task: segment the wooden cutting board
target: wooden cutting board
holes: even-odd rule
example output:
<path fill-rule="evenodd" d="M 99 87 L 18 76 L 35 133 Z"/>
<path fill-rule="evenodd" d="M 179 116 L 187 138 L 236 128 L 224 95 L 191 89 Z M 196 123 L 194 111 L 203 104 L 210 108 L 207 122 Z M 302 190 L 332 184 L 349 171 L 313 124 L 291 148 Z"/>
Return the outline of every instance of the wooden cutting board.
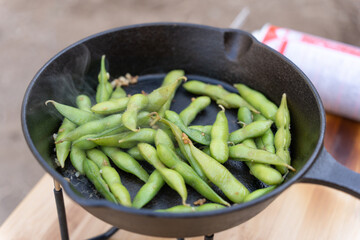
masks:
<path fill-rule="evenodd" d="M 337 190 L 312 184 L 295 184 L 282 194 L 262 212 L 245 223 L 231 229 L 215 234 L 214 240 L 225 239 L 229 240 L 248 239 L 318 239 L 350 239 L 360 239 L 360 200 Z M 31 191 L 3 224 L 0 229 L 0 239 L 14 240 L 21 239 L 60 239 L 60 235 L 55 203 L 53 195 L 53 180 L 47 173 Z M 327 114 L 327 128 L 325 138 L 325 147 L 337 160 L 351 169 L 360 173 L 360 123 Z M 70 239 L 84 239 L 96 236 L 108 230 L 111 226 L 91 215 L 65 195 L 65 202 Z M 164 240 L 169 238 L 150 237 L 120 230 L 110 239 L 153 240 Z M 186 238 L 196 240 L 204 239 L 202 237 Z"/>

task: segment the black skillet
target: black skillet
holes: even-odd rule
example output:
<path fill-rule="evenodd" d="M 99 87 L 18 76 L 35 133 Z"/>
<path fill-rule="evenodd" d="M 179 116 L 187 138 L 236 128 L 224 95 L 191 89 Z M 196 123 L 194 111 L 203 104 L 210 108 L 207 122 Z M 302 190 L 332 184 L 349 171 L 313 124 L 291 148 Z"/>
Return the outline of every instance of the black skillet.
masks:
<path fill-rule="evenodd" d="M 74 44 L 59 53 L 43 66 L 31 82 L 24 97 L 22 109 L 22 125 L 25 138 L 31 150 L 38 161 L 48 173 L 61 183 L 68 196 L 93 215 L 119 228 L 142 234 L 165 237 L 188 237 L 215 233 L 238 225 L 250 219 L 264 209 L 282 192 L 296 182 L 320 183 L 341 190 L 360 198 L 360 175 L 344 167 L 335 161 L 323 146 L 325 126 L 325 113 L 319 95 L 307 77 L 289 60 L 259 42 L 248 33 L 238 30 L 217 28 L 198 25 L 178 23 L 157 23 L 122 27 L 93 35 Z M 129 73 L 141 76 L 139 83 L 126 89 L 130 94 L 144 90 L 148 92 L 160 85 L 162 79 L 167 72 L 173 69 L 183 69 L 189 78 L 222 85 L 230 91 L 235 91 L 231 84 L 241 82 L 264 93 L 269 99 L 279 104 L 282 93 L 287 93 L 291 119 L 291 130 L 292 138 L 291 149 L 292 165 L 298 170 L 289 174 L 282 185 L 267 195 L 248 203 L 235 205 L 226 209 L 208 212 L 175 214 L 154 212 L 153 209 L 166 208 L 180 203 L 180 199 L 174 191 L 165 187 L 156 198 L 143 209 L 139 210 L 116 205 L 100 198 L 85 177 L 76 177 L 69 160 L 64 170 L 54 167 L 54 147 L 52 135 L 58 129 L 61 118 L 52 107 L 44 105 L 45 101 L 51 99 L 65 104 L 74 105 L 75 97 L 82 92 L 94 96 L 101 55 L 106 55 L 108 69 L 111 76 L 115 77 Z M 229 160 L 226 164 L 236 177 L 251 190 L 265 186 L 249 174 L 247 167 L 243 164 Z M 172 107 L 176 111 L 181 111 L 189 103 L 192 96 L 180 86 Z M 214 103 L 193 124 L 212 124 L 219 109 Z M 122 180 L 133 196 L 141 186 L 141 182 L 128 174 L 120 171 Z M 228 110 L 227 114 L 231 131 L 237 128 L 235 112 Z M 201 197 L 189 187 L 189 204 Z M 149 170 L 152 168 L 144 163 L 145 167 Z"/>

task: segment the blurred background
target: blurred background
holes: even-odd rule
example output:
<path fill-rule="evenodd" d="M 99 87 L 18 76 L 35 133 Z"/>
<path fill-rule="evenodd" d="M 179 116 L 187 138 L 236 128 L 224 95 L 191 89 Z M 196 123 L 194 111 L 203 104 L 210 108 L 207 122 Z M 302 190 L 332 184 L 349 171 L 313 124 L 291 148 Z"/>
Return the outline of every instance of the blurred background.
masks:
<path fill-rule="evenodd" d="M 295 0 L 291 1 L 279 0 L 268 1 L 264 0 L 248 1 L 242 0 L 176 0 L 90 0 L 86 1 L 76 0 L 49 1 L 41 0 L 16 0 L 10 1 L 0 0 L 0 64 L 1 68 L 0 81 L 0 159 L 1 163 L 0 172 L 0 225 L 45 173 L 33 156 L 27 146 L 22 133 L 20 118 L 20 112 L 23 96 L 29 83 L 38 70 L 54 55 L 69 45 L 89 35 L 112 28 L 127 25 L 149 22 L 184 22 L 202 24 L 224 28 L 229 27 L 236 17 L 244 8 L 248 10 L 248 14 L 240 29 L 252 32 L 261 28 L 265 23 L 269 23 L 285 27 L 354 45 L 360 47 L 360 0 Z M 51 185 L 48 191 L 52 191 Z"/>

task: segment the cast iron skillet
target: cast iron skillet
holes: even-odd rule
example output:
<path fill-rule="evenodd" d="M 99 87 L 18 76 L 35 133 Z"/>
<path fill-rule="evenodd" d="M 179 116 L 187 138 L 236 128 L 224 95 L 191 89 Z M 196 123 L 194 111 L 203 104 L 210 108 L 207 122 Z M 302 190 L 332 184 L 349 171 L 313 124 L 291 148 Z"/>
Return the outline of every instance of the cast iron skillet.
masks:
<path fill-rule="evenodd" d="M 296 182 L 320 183 L 341 190 L 360 198 L 360 175 L 342 166 L 333 159 L 323 146 L 325 123 L 325 114 L 319 95 L 307 77 L 289 60 L 259 42 L 248 33 L 239 30 L 223 29 L 198 25 L 178 23 L 156 23 L 122 27 L 93 35 L 74 44 L 59 53 L 43 66 L 31 82 L 24 97 L 22 109 L 22 125 L 25 138 L 33 154 L 46 171 L 58 180 L 72 199 L 93 215 L 117 227 L 142 234 L 165 237 L 188 237 L 215 233 L 238 225 L 256 215 L 266 207 L 282 192 Z M 209 212 L 176 214 L 155 212 L 151 209 L 166 208 L 180 203 L 178 196 L 170 189 L 165 187 L 156 198 L 143 209 L 139 210 L 120 206 L 99 198 L 85 177 L 74 177 L 74 170 L 68 160 L 64 171 L 54 167 L 54 146 L 52 136 L 58 129 L 61 118 L 53 108 L 44 104 L 46 100 L 52 99 L 65 104 L 74 105 L 74 98 L 82 92 L 94 96 L 101 55 L 106 55 L 110 75 L 115 77 L 129 73 L 141 76 L 139 84 L 126 89 L 130 94 L 141 90 L 150 91 L 160 85 L 162 78 L 169 71 L 175 69 L 184 69 L 189 79 L 196 79 L 212 83 L 219 83 L 229 90 L 235 92 L 232 83 L 241 82 L 264 93 L 269 99 L 279 104 L 282 93 L 287 93 L 291 119 L 291 130 L 292 138 L 291 149 L 292 165 L 298 170 L 289 174 L 282 185 L 267 195 L 248 203 L 235 205 L 229 208 Z M 265 186 L 249 174 L 246 165 L 229 160 L 226 166 L 251 190 Z M 172 109 L 180 111 L 189 103 L 192 96 L 180 87 L 176 96 Z M 120 171 L 122 179 L 133 197 L 141 186 L 141 182 L 128 174 Z M 195 123 L 212 124 L 219 108 L 213 103 Z M 234 111 L 227 111 L 231 131 L 237 128 Z M 189 188 L 189 204 L 201 197 Z M 143 165 L 150 170 L 151 166 Z M 70 184 L 65 178 L 70 179 Z"/>

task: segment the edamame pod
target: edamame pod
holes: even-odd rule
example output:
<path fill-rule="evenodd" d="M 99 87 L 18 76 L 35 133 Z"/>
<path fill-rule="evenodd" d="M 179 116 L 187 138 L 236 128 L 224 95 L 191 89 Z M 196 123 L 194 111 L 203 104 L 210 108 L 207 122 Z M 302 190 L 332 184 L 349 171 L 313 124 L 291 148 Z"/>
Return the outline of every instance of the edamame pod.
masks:
<path fill-rule="evenodd" d="M 240 96 L 238 94 L 229 92 L 219 85 L 207 84 L 203 82 L 195 80 L 191 80 L 183 84 L 183 87 L 188 91 L 194 94 L 200 95 L 204 95 L 208 96 L 217 102 L 217 104 L 222 105 L 228 108 L 238 108 L 242 106 L 246 106 L 247 107 L 251 110 L 257 112 L 259 112 Z"/>
<path fill-rule="evenodd" d="M 158 212 L 168 212 L 177 213 L 196 212 L 210 211 L 226 208 L 222 205 L 213 203 L 205 203 L 205 204 L 198 206 L 189 206 L 179 205 L 166 209 L 161 209 L 155 210 Z"/>
<path fill-rule="evenodd" d="M 84 150 L 74 147 L 72 147 L 70 153 L 70 160 L 73 166 L 80 174 L 84 174 L 83 162 L 85 161 L 86 157 L 86 153 Z"/>
<path fill-rule="evenodd" d="M 148 104 L 149 103 L 148 98 L 148 97 L 142 94 L 136 94 L 132 96 L 131 96 L 128 103 L 126 110 L 123 114 L 122 118 L 122 122 L 126 127 L 132 131 L 138 131 L 137 127 L 138 123 L 137 122 L 137 118 L 138 112 L 145 108 Z"/>
<path fill-rule="evenodd" d="M 234 84 L 234 87 L 238 90 L 240 94 L 244 99 L 258 110 L 268 119 L 275 121 L 275 115 L 278 109 L 276 105 L 265 97 L 265 95 L 243 84 L 237 83 L 239 84 Z"/>
<path fill-rule="evenodd" d="M 87 111 L 89 111 L 90 113 L 92 104 L 91 102 L 91 99 L 86 95 L 82 94 L 82 95 L 77 96 L 76 101 L 76 105 L 77 105 L 79 109 Z"/>
<path fill-rule="evenodd" d="M 290 114 L 287 105 L 286 95 L 285 92 L 282 96 L 281 102 L 278 111 L 276 112 L 275 119 L 275 125 L 276 125 L 278 129 L 275 134 L 274 145 L 275 143 L 276 155 L 277 155 L 284 160 L 287 164 L 291 163 L 290 153 L 288 149 L 290 145 L 291 140 L 290 127 Z M 287 169 L 280 166 L 276 168 L 282 173 L 285 174 L 287 171 Z"/>
<path fill-rule="evenodd" d="M 258 137 L 264 134 L 271 126 L 273 122 L 270 120 L 261 120 L 254 122 L 253 122 L 231 133 L 229 137 L 229 141 L 234 143 L 236 144 L 241 142 L 245 140 L 245 139 Z"/>
<path fill-rule="evenodd" d="M 136 176 L 140 179 L 145 182 L 147 182 L 149 175 L 137 161 L 128 154 L 124 152 L 117 148 L 111 147 L 101 147 L 102 151 L 111 159 L 114 164 L 122 170 L 126 172 L 128 172 Z"/>
<path fill-rule="evenodd" d="M 249 161 L 245 161 L 246 165 L 249 167 L 250 171 L 251 174 L 264 183 L 268 185 L 276 185 L 280 184 L 283 180 L 283 178 L 280 172 L 275 169 L 271 166 L 267 164 L 260 163 Z M 243 142 L 244 146 L 245 145 L 252 148 L 256 148 L 256 145 L 252 139 L 248 139 Z"/>
<path fill-rule="evenodd" d="M 203 196 L 209 200 L 228 206 L 230 206 L 230 204 L 224 200 L 215 192 L 213 190 L 206 182 L 202 180 L 190 166 L 186 163 L 180 160 L 176 153 L 173 150 L 162 144 L 158 144 L 160 145 L 156 145 L 157 151 L 158 156 L 161 162 L 167 166 L 168 168 L 173 169 L 179 173 L 184 178 L 185 182 L 193 188 Z"/>
<path fill-rule="evenodd" d="M 161 86 L 166 86 L 172 84 L 172 83 L 177 81 L 177 82 L 176 88 L 173 93 L 161 107 L 158 111 L 158 113 L 161 117 L 164 116 L 166 110 L 169 110 L 176 91 L 177 89 L 180 85 L 182 81 L 178 81 L 176 80 L 179 79 L 183 77 L 184 77 L 185 72 L 182 70 L 172 70 L 166 75 L 163 81 Z"/>
<path fill-rule="evenodd" d="M 260 197 L 272 191 L 277 187 L 275 186 L 269 186 L 271 187 L 261 188 L 263 189 L 258 189 L 252 192 L 248 195 L 245 197 L 244 202 L 248 202 Z"/>
<path fill-rule="evenodd" d="M 146 110 L 151 112 L 158 111 L 167 101 L 169 99 L 173 96 L 178 86 L 181 82 L 182 78 L 180 78 L 168 85 L 163 86 L 154 90 L 149 94 L 147 95 L 148 101 L 149 104 L 147 105 Z"/>
<path fill-rule="evenodd" d="M 235 160 L 248 161 L 271 164 L 276 165 L 284 166 L 288 168 L 293 171 L 296 171 L 293 167 L 289 165 L 282 159 L 275 154 L 262 150 L 248 147 L 243 144 L 239 144 L 234 146 L 229 147 L 229 156 Z"/>
<path fill-rule="evenodd" d="M 256 138 L 255 141 L 258 148 L 261 149 L 268 151 L 272 153 L 275 153 L 274 138 L 274 134 L 271 129 L 269 129 L 261 136 Z M 266 118 L 260 114 L 254 114 L 254 121 L 262 120 L 266 120 Z"/>
<path fill-rule="evenodd" d="M 52 100 L 49 100 L 45 102 L 46 106 L 48 103 L 52 103 L 57 110 L 61 115 L 77 125 L 81 125 L 90 121 L 102 119 L 101 118 L 100 116 L 88 111 L 79 109 L 74 107 L 59 103 L 56 102 Z"/>
<path fill-rule="evenodd" d="M 156 132 L 154 140 L 155 144 L 155 146 L 162 144 L 166 146 L 172 150 L 175 150 L 175 147 L 172 141 L 172 140 L 166 132 L 161 129 L 158 129 Z"/>
<path fill-rule="evenodd" d="M 110 97 L 112 93 L 112 87 L 110 83 L 108 81 L 110 76 L 109 75 L 105 68 L 105 55 L 103 55 L 101 59 L 101 63 L 100 70 L 98 77 L 99 83 L 97 87 L 96 94 L 96 102 L 99 103 L 105 101 L 107 101 Z"/>
<path fill-rule="evenodd" d="M 125 206 L 130 207 L 132 206 L 131 199 L 129 192 L 121 182 L 120 176 L 117 171 L 112 167 L 108 166 L 104 166 L 100 168 L 100 172 L 102 177 L 105 181 L 109 187 L 111 192 L 115 197 L 118 203 Z"/>
<path fill-rule="evenodd" d="M 117 126 L 122 125 L 122 115 L 120 114 L 114 114 L 98 120 L 94 120 L 86 123 L 80 126 L 79 126 L 70 132 L 66 134 L 63 138 L 59 140 L 59 142 L 64 141 L 73 141 L 83 136 L 91 134 L 97 134 L 107 130 L 115 128 Z"/>
<path fill-rule="evenodd" d="M 210 136 L 203 133 L 195 129 L 188 128 L 182 121 L 178 114 L 176 112 L 169 110 L 165 112 L 165 118 L 176 125 L 194 141 L 204 145 L 209 145 L 210 143 Z"/>
<path fill-rule="evenodd" d="M 104 166 L 111 166 L 108 158 L 105 153 L 104 154 L 101 150 L 97 149 L 94 148 L 86 151 L 87 158 L 91 160 L 100 168 Z"/>
<path fill-rule="evenodd" d="M 152 146 L 146 143 L 140 143 L 139 142 L 138 147 L 145 160 L 155 167 L 159 172 L 163 178 L 165 182 L 181 196 L 182 202 L 184 206 L 186 203 L 187 195 L 187 191 L 183 177 L 177 172 L 174 170 L 166 168 L 159 159 L 155 148 Z"/>
<path fill-rule="evenodd" d="M 222 190 L 225 195 L 234 203 L 240 203 L 244 201 L 245 196 L 249 194 L 248 189 L 231 174 L 228 169 L 225 168 L 222 164 L 217 161 L 194 146 L 190 139 L 183 133 L 183 138 L 185 143 L 190 145 L 192 155 L 199 164 L 209 180 Z"/>
<path fill-rule="evenodd" d="M 154 170 L 150 176 L 148 180 L 140 189 L 134 198 L 132 205 L 135 209 L 136 208 L 140 209 L 153 199 L 163 186 L 165 183 L 162 176 L 159 172 L 158 170 Z"/>
<path fill-rule="evenodd" d="M 211 99 L 207 96 L 201 96 L 197 98 L 192 100 L 192 102 L 186 108 L 181 111 L 179 115 L 184 124 L 187 126 L 195 119 L 199 112 L 200 112 L 206 108 L 211 102 Z"/>
<path fill-rule="evenodd" d="M 95 138 L 91 138 L 87 139 L 89 140 L 100 146 L 106 146 L 124 148 L 126 149 L 131 148 L 135 146 L 140 142 L 144 142 L 152 144 L 154 143 L 154 139 L 156 132 L 156 130 L 149 128 L 142 128 L 137 132 L 133 132 L 129 131 L 120 133 L 118 134 L 106 136 Z"/>
<path fill-rule="evenodd" d="M 189 128 L 198 130 L 205 134 L 210 135 L 211 135 L 211 133 L 212 125 L 192 125 L 190 126 L 189 127 Z"/>
<path fill-rule="evenodd" d="M 227 118 L 225 114 L 225 109 L 220 105 L 222 108 L 222 110 L 218 112 L 216 119 L 212 127 L 211 133 L 210 152 L 212 157 L 216 160 L 221 163 L 225 163 L 228 159 L 229 155 L 229 149 L 228 145 L 229 131 L 228 122 Z"/>
<path fill-rule="evenodd" d="M 116 99 L 123 98 L 127 96 L 126 92 L 120 85 L 116 85 L 115 88 L 112 93 L 110 97 L 110 99 Z"/>
<path fill-rule="evenodd" d="M 91 111 L 98 114 L 111 114 L 120 112 L 124 111 L 127 107 L 129 100 L 129 98 L 127 97 L 121 97 L 123 98 L 119 98 L 109 99 L 109 100 L 98 103 L 91 107 Z"/>
<path fill-rule="evenodd" d="M 65 161 L 70 153 L 71 143 L 70 141 L 65 141 L 61 143 L 55 145 L 57 159 L 62 169 L 63 168 L 64 168 Z M 76 128 L 76 124 L 73 123 L 69 120 L 65 118 L 64 118 L 62 123 L 58 131 L 57 136 L 55 140 L 55 142 L 59 141 L 62 138 L 69 132 Z"/>
<path fill-rule="evenodd" d="M 108 200 L 112 202 L 117 203 L 117 201 L 113 194 L 110 191 L 108 186 L 101 176 L 100 171 L 96 164 L 90 160 L 86 159 L 83 162 L 83 168 L 87 178 L 92 182 L 98 192 Z"/>
<path fill-rule="evenodd" d="M 145 160 L 141 154 L 137 146 L 135 146 L 127 150 L 127 153 L 135 159 L 139 161 L 141 161 Z"/>

